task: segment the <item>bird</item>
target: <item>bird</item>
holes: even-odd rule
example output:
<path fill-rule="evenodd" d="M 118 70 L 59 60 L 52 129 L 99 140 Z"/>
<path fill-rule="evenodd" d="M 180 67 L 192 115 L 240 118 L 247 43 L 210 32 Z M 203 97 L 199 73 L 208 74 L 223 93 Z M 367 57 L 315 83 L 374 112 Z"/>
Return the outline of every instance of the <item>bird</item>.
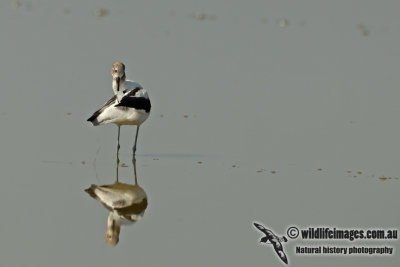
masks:
<path fill-rule="evenodd" d="M 121 62 L 118 61 L 113 64 L 111 69 L 112 83 L 112 87 L 115 95 L 107 101 L 101 108 L 94 112 L 92 116 L 86 120 L 90 122 L 95 126 L 112 123 L 118 125 L 117 150 L 117 162 L 118 160 L 118 154 L 120 147 L 119 141 L 120 133 L 120 127 L 123 125 L 137 125 L 134 145 L 132 149 L 134 156 L 136 152 L 137 140 L 140 126 L 149 116 L 151 108 L 151 103 L 147 92 L 140 83 L 134 81 L 126 80 L 125 69 L 125 65 Z"/>
<path fill-rule="evenodd" d="M 287 239 L 284 235 L 281 239 L 277 236 L 270 230 L 266 228 L 262 225 L 258 223 L 254 222 L 254 226 L 263 233 L 265 234 L 265 236 L 261 238 L 260 242 L 272 244 L 278 256 L 284 263 L 288 264 L 288 259 L 286 255 L 283 250 L 283 246 L 282 246 L 281 242 L 287 242 Z"/>

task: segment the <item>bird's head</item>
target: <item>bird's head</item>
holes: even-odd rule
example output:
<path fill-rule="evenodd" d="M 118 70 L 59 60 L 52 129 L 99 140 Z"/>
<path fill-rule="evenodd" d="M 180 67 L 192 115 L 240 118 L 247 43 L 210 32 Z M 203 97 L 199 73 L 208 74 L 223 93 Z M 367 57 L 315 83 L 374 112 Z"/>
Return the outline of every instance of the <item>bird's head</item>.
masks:
<path fill-rule="evenodd" d="M 113 84 L 113 89 L 115 93 L 116 94 L 119 90 L 120 83 L 124 82 L 125 80 L 125 65 L 121 62 L 118 61 L 114 63 L 111 69 L 111 72 Z"/>

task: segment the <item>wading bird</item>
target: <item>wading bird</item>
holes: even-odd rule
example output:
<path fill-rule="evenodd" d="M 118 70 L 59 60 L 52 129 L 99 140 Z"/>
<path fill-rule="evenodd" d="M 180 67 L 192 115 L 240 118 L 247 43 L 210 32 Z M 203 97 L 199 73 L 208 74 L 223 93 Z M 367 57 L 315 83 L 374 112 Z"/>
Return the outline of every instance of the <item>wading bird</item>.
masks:
<path fill-rule="evenodd" d="M 137 82 L 126 80 L 125 71 L 125 65 L 121 62 L 115 62 L 111 69 L 112 81 L 112 85 L 115 95 L 109 100 L 87 120 L 91 122 L 94 126 L 105 124 L 113 123 L 118 126 L 117 151 L 117 160 L 118 160 L 120 129 L 121 125 L 137 125 L 135 140 L 133 148 L 133 155 L 135 155 L 138 135 L 140 125 L 148 118 L 151 108 L 151 104 L 146 90 Z"/>

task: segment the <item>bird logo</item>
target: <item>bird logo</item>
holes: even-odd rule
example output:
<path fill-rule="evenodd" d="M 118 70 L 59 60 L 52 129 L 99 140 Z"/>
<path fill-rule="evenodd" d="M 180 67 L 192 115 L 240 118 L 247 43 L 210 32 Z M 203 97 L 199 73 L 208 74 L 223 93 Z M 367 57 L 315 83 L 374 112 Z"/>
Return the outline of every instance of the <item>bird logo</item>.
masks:
<path fill-rule="evenodd" d="M 261 238 L 260 243 L 271 244 L 274 248 L 274 249 L 278 256 L 284 263 L 288 264 L 288 259 L 284 251 L 283 250 L 282 242 L 286 242 L 288 241 L 286 237 L 284 236 L 280 238 L 276 235 L 270 230 L 266 228 L 262 225 L 258 223 L 254 222 L 254 226 L 264 234 L 265 234 L 265 236 Z"/>

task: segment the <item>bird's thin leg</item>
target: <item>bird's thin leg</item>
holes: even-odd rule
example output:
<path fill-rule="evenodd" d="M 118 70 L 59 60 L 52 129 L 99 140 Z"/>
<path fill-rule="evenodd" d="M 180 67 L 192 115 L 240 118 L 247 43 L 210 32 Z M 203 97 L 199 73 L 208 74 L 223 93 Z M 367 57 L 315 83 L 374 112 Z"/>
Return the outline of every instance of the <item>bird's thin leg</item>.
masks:
<path fill-rule="evenodd" d="M 116 180 L 118 183 L 119 177 L 119 162 L 120 164 L 119 157 L 119 151 L 120 147 L 119 143 L 120 131 L 120 125 L 118 125 L 118 129 L 117 144 L 116 162 Z"/>
<path fill-rule="evenodd" d="M 119 152 L 120 146 L 119 142 L 120 134 L 120 125 L 118 125 L 118 129 L 117 144 L 117 151 L 116 155 L 117 165 L 119 164 Z"/>
<path fill-rule="evenodd" d="M 135 155 L 137 142 L 138 134 L 139 130 L 139 126 L 138 124 L 135 138 L 135 142 L 133 148 L 133 155 Z"/>

